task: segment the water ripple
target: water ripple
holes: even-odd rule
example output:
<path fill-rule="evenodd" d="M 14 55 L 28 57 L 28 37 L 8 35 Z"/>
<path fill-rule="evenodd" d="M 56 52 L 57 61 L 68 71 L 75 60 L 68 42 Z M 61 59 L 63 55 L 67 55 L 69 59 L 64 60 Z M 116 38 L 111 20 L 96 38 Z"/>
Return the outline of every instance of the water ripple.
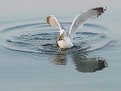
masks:
<path fill-rule="evenodd" d="M 52 32 L 51 29 L 52 29 L 48 24 L 44 23 L 34 23 L 32 24 L 28 24 L 15 26 L 4 29 L 3 31 L 7 33 L 4 34 L 10 33 L 9 37 L 7 37 L 5 38 L 4 47 L 14 50 L 29 52 L 42 53 L 46 53 L 55 54 L 59 52 L 60 51 L 57 47 L 56 45 L 56 41 L 58 34 L 57 30 L 55 29 L 54 28 Z M 77 32 L 75 35 L 74 42 L 75 46 L 71 49 L 68 50 L 68 53 L 73 53 L 74 51 L 79 52 L 77 51 L 82 51 L 82 50 L 86 52 L 91 51 L 95 51 L 93 50 L 99 49 L 105 46 L 111 41 L 106 35 L 102 33 L 90 32 Z M 90 27 L 96 28 L 94 27 L 102 28 L 102 26 L 90 24 L 85 24 L 87 25 L 84 27 L 89 28 L 86 26 L 92 26 Z M 66 22 L 64 22 L 63 25 L 67 25 L 66 24 L 70 25 L 72 23 Z M 36 30 L 37 26 L 40 29 Z M 29 29 L 29 32 L 25 31 Z M 23 28 L 23 32 L 22 30 Z"/>
<path fill-rule="evenodd" d="M 32 53 L 30 54 L 35 55 L 39 58 L 40 54 L 51 55 L 51 59 L 53 59 L 54 57 L 53 63 L 57 65 L 63 65 L 67 64 L 67 54 L 70 55 L 76 67 L 76 71 L 77 70 L 80 72 L 94 72 L 98 70 L 101 70 L 106 67 L 106 61 L 103 59 L 100 60 L 99 58 L 91 58 L 87 57 L 87 53 L 91 51 L 94 51 L 98 49 L 103 48 L 108 45 L 111 41 L 111 39 L 107 37 L 108 36 L 104 33 L 97 32 L 87 31 L 90 26 L 92 28 L 90 29 L 95 29 L 100 31 L 106 29 L 104 30 L 108 29 L 104 27 L 99 25 L 91 24 L 84 24 L 85 32 L 81 31 L 80 32 L 76 32 L 74 39 L 74 47 L 70 49 L 62 51 L 60 51 L 58 47 L 56 45 L 56 40 L 59 32 L 58 30 L 53 28 L 47 24 L 45 23 L 28 23 L 30 24 L 25 24 L 15 25 L 7 27 L 1 31 L 0 41 L 3 46 L 8 49 L 16 51 L 23 52 Z M 71 22 L 64 22 L 62 23 L 68 30 L 69 26 L 70 28 Z"/>

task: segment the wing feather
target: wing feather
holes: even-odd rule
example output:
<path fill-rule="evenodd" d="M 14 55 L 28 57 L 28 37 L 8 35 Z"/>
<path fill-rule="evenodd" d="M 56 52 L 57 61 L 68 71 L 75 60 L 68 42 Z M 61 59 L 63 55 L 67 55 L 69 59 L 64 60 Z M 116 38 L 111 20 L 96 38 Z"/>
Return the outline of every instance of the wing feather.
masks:
<path fill-rule="evenodd" d="M 72 23 L 72 24 L 69 31 L 69 35 L 70 35 L 74 34 L 77 29 L 81 26 L 89 19 L 94 19 L 98 17 L 103 13 L 105 13 L 103 12 L 107 9 L 104 7 L 96 7 L 98 8 L 94 8 L 82 13 L 77 15 Z"/>
<path fill-rule="evenodd" d="M 61 29 L 65 29 L 64 28 L 57 19 L 54 15 L 50 15 L 52 16 L 48 16 L 47 19 L 47 23 L 51 25 L 51 26 L 58 27 L 61 31 Z"/>

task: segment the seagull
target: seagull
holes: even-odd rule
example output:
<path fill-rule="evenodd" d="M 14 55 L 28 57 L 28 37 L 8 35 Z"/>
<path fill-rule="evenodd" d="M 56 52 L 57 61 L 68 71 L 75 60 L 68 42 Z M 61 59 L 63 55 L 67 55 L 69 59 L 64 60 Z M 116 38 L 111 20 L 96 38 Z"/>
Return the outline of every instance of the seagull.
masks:
<path fill-rule="evenodd" d="M 54 15 L 51 15 L 46 18 L 47 23 L 54 27 L 56 27 L 60 30 L 59 33 L 58 37 L 56 42 L 58 47 L 60 48 L 58 49 L 68 49 L 73 47 L 74 46 L 73 41 L 73 36 L 80 26 L 84 25 L 85 22 L 90 19 L 94 19 L 99 17 L 100 15 L 106 11 L 106 7 L 95 7 L 97 8 L 93 8 L 83 12 L 79 13 L 74 19 L 69 30 L 67 32 L 65 29 L 59 21 Z"/>

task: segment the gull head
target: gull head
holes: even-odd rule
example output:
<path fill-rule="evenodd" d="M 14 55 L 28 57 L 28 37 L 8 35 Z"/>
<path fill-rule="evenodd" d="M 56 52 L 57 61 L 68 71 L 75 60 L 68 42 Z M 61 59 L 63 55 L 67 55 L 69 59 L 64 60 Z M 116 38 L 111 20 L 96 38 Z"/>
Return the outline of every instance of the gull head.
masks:
<path fill-rule="evenodd" d="M 60 32 L 60 36 L 65 34 L 65 30 L 63 29 L 62 29 L 58 32 Z"/>
<path fill-rule="evenodd" d="M 65 31 L 66 30 L 62 29 L 58 32 L 60 32 L 58 38 L 58 40 L 63 40 L 65 36 Z"/>

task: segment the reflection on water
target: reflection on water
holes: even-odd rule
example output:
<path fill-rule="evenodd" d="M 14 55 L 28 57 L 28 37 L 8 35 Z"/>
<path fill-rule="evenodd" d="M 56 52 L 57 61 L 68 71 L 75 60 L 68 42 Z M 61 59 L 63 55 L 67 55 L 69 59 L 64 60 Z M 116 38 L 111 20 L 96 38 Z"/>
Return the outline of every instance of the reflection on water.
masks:
<path fill-rule="evenodd" d="M 59 65 L 66 65 L 67 64 L 67 60 L 66 55 L 62 54 L 57 54 L 59 55 L 56 55 L 54 60 L 53 61 L 54 64 Z"/>
<path fill-rule="evenodd" d="M 95 72 L 99 70 L 101 70 L 106 67 L 107 67 L 107 61 L 106 63 L 105 59 L 95 58 L 89 58 L 85 56 L 81 55 L 79 55 L 75 54 L 74 56 L 73 54 L 73 60 L 76 66 L 76 70 L 78 70 L 80 72 Z"/>
<path fill-rule="evenodd" d="M 44 23 L 28 23 L 30 24 L 25 24 L 15 25 L 8 27 L 7 27 L 1 31 L 1 35 L 3 35 L 2 45 L 6 48 L 13 50 L 24 52 L 35 54 L 43 54 L 47 56 L 52 55 L 54 55 L 54 58 L 53 63 L 57 65 L 67 65 L 67 61 L 72 60 L 73 61 L 75 66 L 76 66 L 76 70 L 77 70 L 80 72 L 94 72 L 98 70 L 101 70 L 107 66 L 106 63 L 107 63 L 104 59 L 92 58 L 87 57 L 85 53 L 83 52 L 88 52 L 97 50 L 98 49 L 102 48 L 109 44 L 111 40 L 107 37 L 105 33 L 96 32 L 94 31 L 95 29 L 101 31 L 107 30 L 108 29 L 104 26 L 102 26 L 94 24 L 89 24 L 89 23 L 84 25 L 85 32 L 81 31 L 76 33 L 74 39 L 73 38 L 74 46 L 72 49 L 60 51 L 57 47 L 56 45 L 56 41 L 58 34 L 57 29 L 52 29 L 48 24 Z M 64 26 L 68 26 L 66 28 L 70 27 L 71 22 L 64 22 L 62 23 Z M 89 27 L 91 28 L 90 31 L 87 31 Z M 68 60 L 68 55 L 70 59 Z M 92 28 L 92 32 L 91 30 Z M 52 57 L 51 58 L 52 60 Z"/>
<path fill-rule="evenodd" d="M 76 71 L 77 70 L 80 72 L 95 72 L 99 70 L 104 70 L 102 69 L 108 66 L 108 65 L 106 60 L 102 58 L 98 57 L 93 58 L 89 58 L 85 53 L 79 53 L 81 54 L 76 53 L 72 53 L 71 56 L 72 60 L 76 67 Z M 55 57 L 53 61 L 54 64 L 59 65 L 67 65 L 67 59 L 69 61 L 67 58 L 68 55 L 65 53 L 60 53 L 62 54 L 55 55 Z"/>

